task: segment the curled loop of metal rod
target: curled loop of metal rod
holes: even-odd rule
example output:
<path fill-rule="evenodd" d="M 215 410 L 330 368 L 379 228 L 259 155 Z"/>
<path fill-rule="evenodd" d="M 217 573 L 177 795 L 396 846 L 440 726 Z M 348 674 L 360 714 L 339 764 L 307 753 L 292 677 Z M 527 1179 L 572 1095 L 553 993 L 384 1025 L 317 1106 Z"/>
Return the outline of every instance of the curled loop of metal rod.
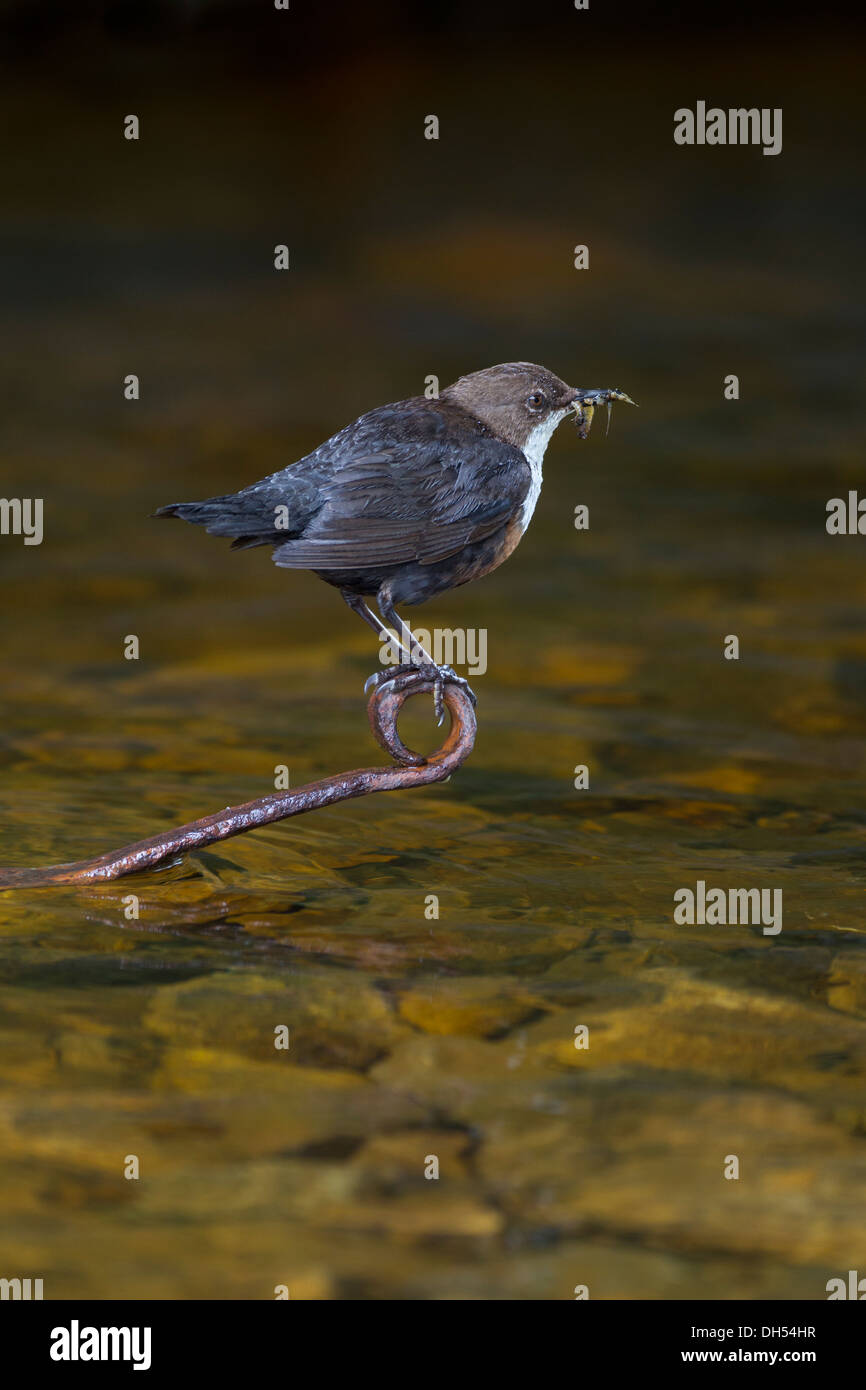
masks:
<path fill-rule="evenodd" d="M 434 679 L 421 671 L 402 674 L 377 686 L 367 704 L 372 732 L 382 748 L 396 760 L 397 766 L 358 769 L 329 777 L 292 791 L 279 792 L 208 816 L 91 859 L 43 868 L 0 869 L 0 889 L 91 883 L 115 879 L 139 871 L 167 865 L 189 851 L 199 849 L 253 829 L 345 800 L 378 792 L 419 786 L 446 780 L 473 750 L 477 726 L 472 700 L 458 684 L 446 680 L 443 697 L 451 719 L 450 731 L 440 749 L 425 758 L 406 747 L 398 734 L 397 721 L 402 706 L 409 697 L 434 691 Z"/>

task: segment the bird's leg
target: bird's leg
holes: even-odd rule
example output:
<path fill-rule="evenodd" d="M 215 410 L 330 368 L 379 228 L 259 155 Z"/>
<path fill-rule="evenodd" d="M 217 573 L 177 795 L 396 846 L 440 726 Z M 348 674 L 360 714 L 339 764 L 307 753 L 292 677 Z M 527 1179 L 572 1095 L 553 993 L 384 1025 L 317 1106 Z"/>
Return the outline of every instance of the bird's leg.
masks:
<path fill-rule="evenodd" d="M 390 596 L 384 598 L 382 589 L 377 596 L 377 604 L 384 620 L 396 631 L 400 644 L 404 651 L 408 651 L 411 662 L 416 665 L 434 665 L 433 659 L 426 651 L 414 635 L 409 626 L 397 613 Z"/>
<path fill-rule="evenodd" d="M 408 624 L 397 614 L 388 584 L 381 587 L 377 595 L 377 605 L 384 621 L 395 629 L 402 647 L 407 651 L 407 639 L 410 658 L 410 668 L 429 668 L 434 674 L 434 708 L 439 726 L 443 723 L 445 711 L 444 698 L 444 687 L 447 682 L 459 685 L 470 698 L 474 706 L 477 702 L 474 693 L 466 680 L 458 676 L 450 666 L 438 666 L 430 655 L 416 639 Z"/>
<path fill-rule="evenodd" d="M 346 589 L 340 589 L 341 596 L 347 605 L 372 628 L 379 638 L 384 641 L 388 636 L 380 619 L 378 619 L 360 595 Z"/>
<path fill-rule="evenodd" d="M 341 589 L 340 593 L 347 605 L 371 627 L 381 642 L 387 641 L 391 636 L 381 619 L 377 618 L 361 596 L 349 590 Z M 398 632 L 397 639 L 401 652 L 409 659 L 396 667 L 386 671 L 376 672 L 367 679 L 364 686 L 365 693 L 373 686 L 380 684 L 385 680 L 400 672 L 410 671 L 416 669 L 411 659 L 411 651 L 407 648 Z"/>
<path fill-rule="evenodd" d="M 371 627 L 381 642 L 387 641 L 391 636 L 382 620 L 375 615 L 360 595 L 342 588 L 340 592 L 347 605 Z M 372 687 L 380 684 L 397 674 L 417 670 L 416 666 L 413 662 L 410 648 L 406 646 L 398 628 L 397 641 L 401 651 L 408 660 L 386 671 L 376 672 L 367 679 L 364 687 L 365 693 Z"/>
<path fill-rule="evenodd" d="M 433 667 L 434 663 L 415 640 L 409 628 L 390 606 L 387 615 L 379 602 L 383 617 L 377 619 L 361 599 L 344 593 L 345 601 L 376 630 L 382 640 L 395 639 L 404 659 L 400 664 L 372 674 L 365 683 L 365 691 L 382 684 L 398 675 L 416 672 L 423 666 Z M 423 659 L 417 660 L 417 655 Z"/>

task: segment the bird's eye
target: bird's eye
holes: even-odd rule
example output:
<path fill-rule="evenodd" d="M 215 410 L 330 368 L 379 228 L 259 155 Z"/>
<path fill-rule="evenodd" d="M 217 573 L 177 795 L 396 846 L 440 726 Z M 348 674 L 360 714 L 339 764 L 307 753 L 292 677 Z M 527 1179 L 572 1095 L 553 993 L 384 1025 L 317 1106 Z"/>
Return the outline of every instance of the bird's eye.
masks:
<path fill-rule="evenodd" d="M 545 398 L 543 393 L 537 391 L 532 393 L 527 397 L 526 404 L 529 410 L 533 412 L 539 411 L 545 403 Z"/>

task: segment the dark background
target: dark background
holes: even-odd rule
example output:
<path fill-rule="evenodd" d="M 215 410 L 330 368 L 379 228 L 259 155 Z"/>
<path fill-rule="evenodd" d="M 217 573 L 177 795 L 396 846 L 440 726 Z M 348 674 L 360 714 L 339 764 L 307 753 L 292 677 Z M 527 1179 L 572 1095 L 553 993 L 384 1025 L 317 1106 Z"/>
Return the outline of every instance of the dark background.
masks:
<path fill-rule="evenodd" d="M 610 450 L 576 456 L 599 461 L 575 494 L 559 435 L 551 448 L 546 497 L 526 544 L 537 557 L 551 549 L 543 529 L 577 501 L 607 503 L 612 524 L 660 525 L 686 546 L 727 515 L 761 517 L 769 529 L 820 514 L 830 488 L 846 487 L 863 441 L 857 407 L 862 365 L 860 217 L 861 30 L 807 7 L 697 7 L 543 4 L 307 5 L 298 0 L 287 14 L 263 4 L 5 5 L 2 264 L 8 330 L 3 379 L 9 488 L 25 494 L 20 472 L 38 480 L 43 446 L 27 434 L 36 418 L 59 457 L 87 459 L 86 469 L 49 466 L 49 492 L 64 512 L 64 536 L 80 525 L 99 537 L 100 563 L 124 570 L 142 546 L 152 568 L 161 555 L 276 595 L 290 589 L 267 565 L 145 522 L 158 503 L 231 490 L 297 457 L 371 404 L 416 393 L 430 371 L 444 382 L 495 360 L 536 359 L 577 384 L 623 386 L 644 412 L 616 422 L 631 444 L 609 475 Z M 673 110 L 696 102 L 784 107 L 784 152 L 770 158 L 753 147 L 683 148 L 673 145 Z M 732 581 L 742 586 L 763 542 L 761 534 L 737 556 Z M 128 370 L 142 377 L 142 401 L 130 410 L 117 386 Z M 311 580 L 293 578 L 304 607 L 331 603 Z M 137 145 L 119 138 L 123 115 L 134 110 L 143 123 Z M 11 570 L 28 563 L 14 602 L 33 602 L 28 556 L 14 555 Z M 289 244 L 293 270 L 275 276 L 271 248 Z M 741 402 L 722 401 L 722 378 L 739 374 Z M 590 245 L 591 271 L 572 269 L 572 246 Z M 423 140 L 423 117 L 440 115 L 441 140 Z M 96 525 L 104 486 L 113 493 L 111 518 Z"/>

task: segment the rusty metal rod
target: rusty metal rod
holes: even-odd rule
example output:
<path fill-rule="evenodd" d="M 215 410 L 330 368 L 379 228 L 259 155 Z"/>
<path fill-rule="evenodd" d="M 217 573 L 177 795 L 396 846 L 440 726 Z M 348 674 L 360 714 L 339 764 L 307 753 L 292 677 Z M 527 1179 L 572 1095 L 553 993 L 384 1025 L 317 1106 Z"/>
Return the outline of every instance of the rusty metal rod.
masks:
<path fill-rule="evenodd" d="M 447 779 L 472 752 L 477 725 L 471 696 L 459 685 L 446 680 L 443 693 L 452 723 L 445 743 L 426 759 L 406 747 L 398 735 L 397 718 L 404 702 L 413 695 L 433 692 L 435 679 L 421 670 L 399 674 L 376 687 L 367 704 L 371 729 L 380 746 L 398 762 L 396 767 L 363 768 L 332 776 L 292 791 L 273 794 L 208 816 L 91 859 L 42 868 L 0 869 L 0 889 L 86 883 L 115 879 L 138 871 L 158 867 L 190 850 L 199 849 L 253 829 L 349 799 L 384 791 L 430 784 Z"/>

